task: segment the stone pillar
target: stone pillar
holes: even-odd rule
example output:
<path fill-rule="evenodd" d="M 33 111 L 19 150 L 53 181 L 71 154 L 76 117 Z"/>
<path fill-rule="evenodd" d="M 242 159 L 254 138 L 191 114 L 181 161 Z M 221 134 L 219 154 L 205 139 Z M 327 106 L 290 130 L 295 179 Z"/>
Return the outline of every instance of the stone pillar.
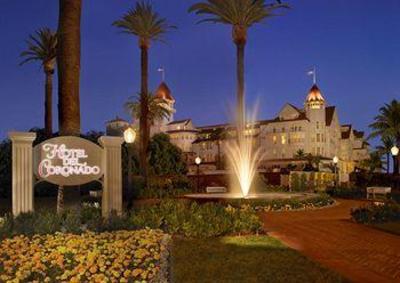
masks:
<path fill-rule="evenodd" d="M 33 155 L 32 144 L 36 137 L 36 133 L 22 132 L 10 132 L 9 137 L 12 142 L 12 212 L 14 216 L 16 216 L 21 213 L 29 212 L 33 211 L 34 207 L 33 196 L 34 196 L 33 183 Z"/>
<path fill-rule="evenodd" d="M 103 159 L 104 179 L 103 183 L 102 204 L 102 213 L 103 217 L 109 217 L 112 211 L 114 211 L 121 215 L 123 206 L 122 203 L 122 169 L 121 150 L 121 146 L 123 142 L 123 138 L 119 137 L 112 137 L 104 136 L 99 138 L 99 142 L 103 147 Z"/>

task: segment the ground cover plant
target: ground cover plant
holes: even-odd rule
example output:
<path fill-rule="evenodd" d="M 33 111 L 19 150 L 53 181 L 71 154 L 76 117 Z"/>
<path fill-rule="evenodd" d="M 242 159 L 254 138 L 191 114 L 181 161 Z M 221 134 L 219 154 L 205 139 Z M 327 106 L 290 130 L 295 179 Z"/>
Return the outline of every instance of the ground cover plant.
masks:
<path fill-rule="evenodd" d="M 383 202 L 371 203 L 358 208 L 351 211 L 352 219 L 357 222 L 367 224 L 373 224 L 391 222 L 400 222 L 400 204 L 392 201 Z"/>
<path fill-rule="evenodd" d="M 253 209 L 245 208 L 236 208 L 215 203 L 209 203 L 201 205 L 194 202 L 179 200 L 166 200 L 156 205 L 139 208 L 131 214 L 131 218 L 132 224 L 136 227 L 147 227 L 155 229 L 161 229 L 170 234 L 175 234 L 198 238 L 209 237 L 214 237 L 232 234 L 243 234 L 258 233 L 262 231 L 262 224 L 258 217 Z"/>
<path fill-rule="evenodd" d="M 284 211 L 304 209 L 312 209 L 324 207 L 329 205 L 333 205 L 335 202 L 329 195 L 325 194 L 320 194 L 310 197 L 299 198 L 281 199 L 270 200 L 260 199 L 248 199 L 228 200 L 223 202 L 230 205 L 234 207 L 250 207 L 257 211 Z"/>
<path fill-rule="evenodd" d="M 220 282 L 323 282 L 344 282 L 344 279 L 337 274 L 311 261 L 297 252 L 285 246 L 275 239 L 267 236 L 246 236 L 244 237 L 224 237 L 211 240 L 197 239 L 174 238 L 173 245 L 171 251 L 172 258 L 171 261 L 171 280 L 178 283 L 197 282 L 209 283 Z"/>
<path fill-rule="evenodd" d="M 15 280 L 15 282 L 68 282 L 105 282 L 109 281 L 122 282 L 135 282 L 150 281 L 158 276 L 161 268 L 160 260 L 166 248 L 164 243 L 165 235 L 161 230 L 141 230 L 137 231 L 121 231 L 110 233 L 102 233 L 98 234 L 89 232 L 79 235 L 59 233 L 44 235 L 36 235 L 30 238 L 23 236 L 16 236 L 12 238 L 3 240 L 0 244 L 0 281 L 5 282 L 9 280 Z"/>

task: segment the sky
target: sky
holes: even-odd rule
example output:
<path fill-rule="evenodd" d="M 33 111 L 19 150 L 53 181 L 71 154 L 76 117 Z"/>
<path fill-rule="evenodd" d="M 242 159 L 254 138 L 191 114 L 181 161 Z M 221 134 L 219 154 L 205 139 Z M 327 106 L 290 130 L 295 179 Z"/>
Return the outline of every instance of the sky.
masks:
<path fill-rule="evenodd" d="M 246 51 L 246 100 L 249 107 L 259 101 L 259 119 L 273 118 L 287 101 L 301 107 L 312 84 L 312 78 L 306 75 L 313 65 L 317 67 L 318 84 L 328 104 L 337 106 L 341 124 L 352 123 L 355 128 L 366 131 L 380 107 L 394 98 L 400 99 L 400 1 L 396 0 L 337 0 L 333 1 L 309 0 L 287 0 L 292 8 L 282 15 L 250 29 Z M 176 100 L 176 119 L 192 118 L 196 126 L 226 122 L 229 105 L 235 104 L 235 47 L 231 40 L 230 26 L 211 24 L 196 24 L 198 16 L 187 13 L 187 8 L 198 0 L 152 0 L 159 14 L 179 28 L 166 36 L 167 43 L 153 43 L 150 52 L 150 89 L 155 90 L 162 79 L 157 70 L 160 65 L 166 69 L 166 80 Z M 81 108 L 82 130 L 104 130 L 105 122 L 118 116 L 129 119 L 122 105 L 140 90 L 140 54 L 135 37 L 121 33 L 112 23 L 123 15 L 137 1 L 131 0 L 83 0 L 82 24 L 81 77 Z M 19 54 L 26 46 L 25 40 L 29 34 L 44 26 L 56 29 L 58 17 L 58 0 L 0 0 L 0 94 L 1 98 L 0 117 L 0 138 L 5 138 L 10 130 L 23 131 L 33 127 L 43 125 L 44 75 L 38 64 L 19 65 Z M 54 89 L 54 129 L 58 128 L 56 107 L 57 103 L 57 79 L 55 76 Z"/>

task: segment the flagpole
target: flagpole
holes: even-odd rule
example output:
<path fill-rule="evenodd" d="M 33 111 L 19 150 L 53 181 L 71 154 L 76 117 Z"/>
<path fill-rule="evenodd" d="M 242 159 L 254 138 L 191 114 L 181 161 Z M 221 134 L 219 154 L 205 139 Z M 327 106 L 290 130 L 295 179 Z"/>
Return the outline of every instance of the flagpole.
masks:
<path fill-rule="evenodd" d="M 314 65 L 313 70 L 313 82 L 315 86 L 317 82 L 317 77 L 316 68 Z"/>
<path fill-rule="evenodd" d="M 162 81 L 165 82 L 165 71 L 164 67 L 159 67 L 158 70 L 158 72 L 160 72 L 162 77 Z"/>

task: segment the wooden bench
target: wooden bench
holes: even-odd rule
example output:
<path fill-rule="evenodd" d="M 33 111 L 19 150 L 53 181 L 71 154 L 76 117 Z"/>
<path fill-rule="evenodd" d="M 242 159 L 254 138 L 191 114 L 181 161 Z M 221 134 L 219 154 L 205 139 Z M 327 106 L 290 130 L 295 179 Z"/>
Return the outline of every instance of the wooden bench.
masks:
<path fill-rule="evenodd" d="M 224 187 L 207 187 L 206 190 L 207 193 L 226 193 L 227 191 L 228 190 Z"/>
<path fill-rule="evenodd" d="M 375 195 L 382 195 L 386 196 L 386 195 L 391 193 L 391 188 L 389 187 L 368 187 L 366 188 L 367 194 L 367 198 L 368 200 L 371 194 L 372 194 L 374 199 L 375 199 Z"/>

